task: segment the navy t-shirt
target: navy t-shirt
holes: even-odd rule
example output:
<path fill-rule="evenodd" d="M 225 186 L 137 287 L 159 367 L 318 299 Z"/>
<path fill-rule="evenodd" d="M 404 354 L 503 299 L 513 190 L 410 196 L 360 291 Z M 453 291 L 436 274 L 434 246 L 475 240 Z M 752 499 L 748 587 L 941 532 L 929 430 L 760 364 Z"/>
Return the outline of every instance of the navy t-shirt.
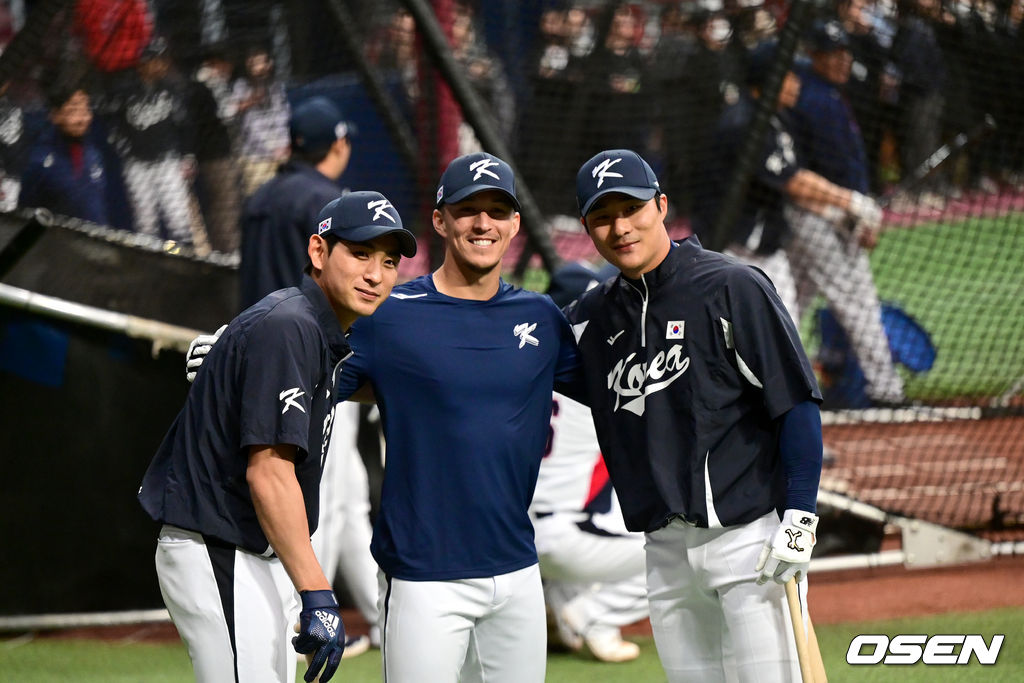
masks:
<path fill-rule="evenodd" d="M 243 312 L 230 323 L 201 366 L 185 404 L 166 435 L 146 473 L 138 494 L 141 504 L 154 520 L 196 531 L 256 553 L 268 554 L 271 550 L 257 518 L 246 479 L 249 446 L 285 444 L 297 446 L 296 475 L 304 496 L 310 533 L 315 530 L 318 517 L 318 488 L 334 404 L 333 380 L 341 359 L 349 354 L 345 336 L 320 287 L 308 277 L 303 277 L 300 287 L 278 290 Z"/>
<path fill-rule="evenodd" d="M 553 387 L 579 378 L 576 347 L 566 319 L 549 298 L 502 283 L 497 295 L 486 301 L 465 300 L 440 294 L 429 274 L 397 287 L 376 313 L 353 324 L 350 340 L 355 353 L 340 373 L 337 396 L 344 398 L 367 381 L 371 384 L 381 411 L 387 446 L 381 505 L 370 550 L 385 574 L 407 580 L 443 580 L 495 576 L 537 563 L 532 524 L 527 513 L 548 435 Z"/>

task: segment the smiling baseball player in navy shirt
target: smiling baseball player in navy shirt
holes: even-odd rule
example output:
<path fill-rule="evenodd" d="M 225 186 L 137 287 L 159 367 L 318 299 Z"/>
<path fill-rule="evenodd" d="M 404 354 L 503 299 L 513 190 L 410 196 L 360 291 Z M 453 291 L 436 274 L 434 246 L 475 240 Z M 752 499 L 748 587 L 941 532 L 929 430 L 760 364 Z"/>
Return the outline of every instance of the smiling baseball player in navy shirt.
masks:
<path fill-rule="evenodd" d="M 577 196 L 583 223 L 600 254 L 623 273 L 585 293 L 566 312 L 577 338 L 598 439 L 629 530 L 645 531 L 648 596 L 655 642 L 669 681 L 799 681 L 795 644 L 790 634 L 783 582 L 806 574 L 817 524 L 815 509 L 822 450 L 818 387 L 796 330 L 769 280 L 756 270 L 724 255 L 704 250 L 695 236 L 673 244 L 664 225 L 667 202 L 650 167 L 635 151 L 610 149 L 586 161 L 577 175 Z"/>
<path fill-rule="evenodd" d="M 305 677 L 308 682 L 323 668 L 321 680 L 328 681 L 339 664 L 345 640 L 337 602 L 313 553 L 309 538 L 317 523 L 319 482 L 335 404 L 334 384 L 344 359 L 350 355 L 345 331 L 358 317 L 370 315 L 387 297 L 396 281 L 400 255 L 415 255 L 416 241 L 386 198 L 375 192 L 354 192 L 327 204 L 319 214 L 317 232 L 308 239 L 310 266 L 300 285 L 273 292 L 232 320 L 198 372 L 186 402 L 151 463 L 138 493 L 141 504 L 153 519 L 163 523 L 156 556 L 157 571 L 165 603 L 188 649 L 198 681 L 294 681 L 295 655 L 289 644 L 295 589 L 302 598 L 299 635 L 292 640 L 296 651 L 314 655 Z"/>
<path fill-rule="evenodd" d="M 546 625 L 542 590 L 529 508 L 547 438 L 553 387 L 579 377 L 575 343 L 565 317 L 547 296 L 513 287 L 500 279 L 501 260 L 520 224 L 512 168 L 494 156 L 480 152 L 453 160 L 441 178 L 432 224 L 447 246 L 444 262 L 437 271 L 397 287 L 375 315 L 354 325 L 350 339 L 354 352 L 338 379 L 339 399 L 369 383 L 380 408 L 387 447 L 382 497 L 371 549 L 381 569 L 383 661 L 386 681 L 419 683 L 482 679 L 493 683 L 540 683 L 544 678 Z"/>

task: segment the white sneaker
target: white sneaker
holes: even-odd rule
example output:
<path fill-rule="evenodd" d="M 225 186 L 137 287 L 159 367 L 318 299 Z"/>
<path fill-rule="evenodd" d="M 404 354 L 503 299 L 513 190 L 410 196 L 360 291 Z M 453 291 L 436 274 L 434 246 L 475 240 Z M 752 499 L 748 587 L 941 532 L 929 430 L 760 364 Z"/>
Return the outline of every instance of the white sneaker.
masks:
<path fill-rule="evenodd" d="M 572 628 L 562 615 L 562 610 L 552 610 L 548 612 L 549 616 L 549 640 L 556 638 L 563 646 L 571 651 L 578 651 L 582 649 L 583 645 L 583 637 Z"/>
<path fill-rule="evenodd" d="M 623 662 L 635 659 L 640 655 L 640 649 L 636 644 L 622 639 L 620 631 L 617 627 L 599 624 L 586 624 L 582 617 L 573 610 L 570 603 L 562 608 L 557 615 L 561 618 L 557 622 L 563 623 L 576 639 L 582 641 L 582 645 L 599 661 L 610 662 Z M 577 650 L 582 648 L 577 647 L 572 649 Z M 562 635 L 564 641 L 566 636 Z"/>
<path fill-rule="evenodd" d="M 640 653 L 640 647 L 632 642 L 623 640 L 617 627 L 606 631 L 590 634 L 584 638 L 585 646 L 595 658 L 601 661 L 614 663 L 630 661 L 636 659 Z"/>
<path fill-rule="evenodd" d="M 370 647 L 370 638 L 365 635 L 350 637 L 346 638 L 346 644 L 345 649 L 342 655 L 343 660 L 358 656 L 368 651 Z"/>

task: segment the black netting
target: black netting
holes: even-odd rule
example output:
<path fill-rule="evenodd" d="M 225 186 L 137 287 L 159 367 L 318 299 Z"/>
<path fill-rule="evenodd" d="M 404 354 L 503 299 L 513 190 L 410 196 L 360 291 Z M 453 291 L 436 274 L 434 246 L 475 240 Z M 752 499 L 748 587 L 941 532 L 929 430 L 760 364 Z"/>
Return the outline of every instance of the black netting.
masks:
<path fill-rule="evenodd" d="M 31 180 L 32 150 L 47 145 L 48 102 L 73 83 L 86 82 L 96 115 L 79 165 L 103 164 L 104 191 L 78 198 L 28 193 L 35 203 L 114 227 L 229 253 L 236 247 L 238 203 L 272 172 L 287 150 L 287 110 L 313 93 L 331 97 L 359 129 L 340 187 L 382 190 L 429 247 L 403 266 L 403 275 L 419 275 L 438 263 L 439 251 L 428 219 L 437 179 L 448 160 L 498 137 L 536 206 L 506 258 L 507 271 L 538 289 L 546 283 L 544 245 L 550 243 L 561 260 L 598 259 L 575 214 L 574 175 L 582 161 L 603 148 L 630 147 L 649 159 L 669 200 L 669 229 L 675 237 L 696 232 L 706 244 L 758 261 L 787 293 L 826 393 L 826 407 L 887 425 L 826 426 L 826 443 L 837 455 L 825 485 L 881 507 L 966 528 L 1012 528 L 1024 519 L 1024 464 L 1017 413 L 1024 379 L 1024 274 L 1024 8 L 1016 1 L 862 0 L 822 3 L 739 0 L 689 2 L 589 0 L 386 1 L 82 0 L 28 3 L 29 13 L 0 26 L 0 39 L 10 41 L 0 60 L 0 156 L 4 207 L 12 208 Z M 745 212 L 779 193 L 757 177 L 760 168 L 788 164 L 787 155 L 840 190 L 829 196 L 778 199 L 774 221 Z M 457 69 L 484 111 L 460 106 L 411 10 L 423 6 L 445 31 Z M 801 76 L 800 98 L 781 114 L 758 98 L 738 125 L 722 126 L 754 89 L 764 97 L 786 91 L 787 68 Z M 761 153 L 780 128 L 791 139 L 775 161 Z M 778 45 L 760 65 L 751 51 L 774 40 Z"/>

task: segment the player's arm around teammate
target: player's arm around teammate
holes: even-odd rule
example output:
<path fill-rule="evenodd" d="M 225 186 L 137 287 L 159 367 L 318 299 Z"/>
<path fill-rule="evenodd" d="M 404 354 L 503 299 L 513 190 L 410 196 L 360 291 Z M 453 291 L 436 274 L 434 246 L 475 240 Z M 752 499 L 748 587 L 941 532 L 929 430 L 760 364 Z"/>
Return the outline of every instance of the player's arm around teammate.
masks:
<path fill-rule="evenodd" d="M 800 676 L 782 581 L 805 573 L 814 541 L 816 494 L 821 465 L 820 393 L 794 326 L 770 282 L 756 270 L 702 247 L 695 237 L 674 244 L 664 226 L 667 202 L 649 165 L 631 150 L 607 150 L 587 161 L 577 175 L 577 197 L 583 222 L 598 252 L 623 274 L 587 292 L 566 311 L 577 336 L 599 441 L 629 529 L 646 532 L 647 583 L 652 625 L 663 667 L 670 681 L 791 681 Z"/>
<path fill-rule="evenodd" d="M 300 287 L 278 290 L 245 311 L 229 324 L 199 371 L 185 404 L 146 473 L 138 498 L 151 517 L 163 523 L 155 563 L 164 601 L 188 649 L 198 681 L 250 680 L 292 682 L 296 660 L 289 644 L 295 589 L 303 599 L 298 635 L 291 640 L 295 651 L 313 655 L 305 679 L 331 679 L 344 649 L 344 630 L 334 595 L 308 540 L 317 520 L 317 492 L 326 443 L 330 436 L 334 381 L 342 362 L 350 353 L 344 333 L 357 318 L 372 314 L 396 284 L 399 256 L 415 254 L 415 241 L 379 192 L 354 192 L 326 205 L 319 216 L 319 229 L 308 239 L 310 265 Z"/>

